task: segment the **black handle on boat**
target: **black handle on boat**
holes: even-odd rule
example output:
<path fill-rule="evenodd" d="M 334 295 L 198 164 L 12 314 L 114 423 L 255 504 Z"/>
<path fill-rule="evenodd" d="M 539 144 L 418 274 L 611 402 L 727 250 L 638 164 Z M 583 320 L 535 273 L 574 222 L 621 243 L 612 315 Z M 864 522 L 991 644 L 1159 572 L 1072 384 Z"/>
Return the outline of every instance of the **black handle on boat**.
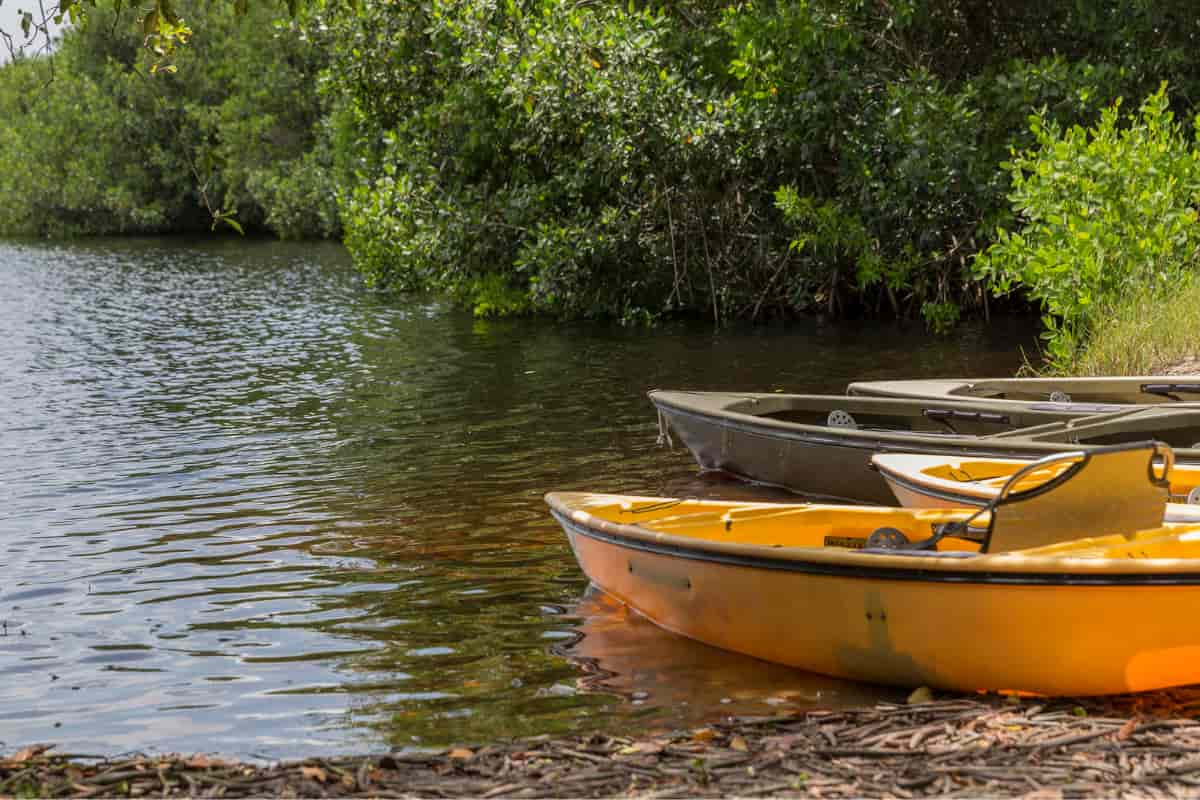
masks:
<path fill-rule="evenodd" d="M 1083 451 L 1068 451 L 1061 453 L 1053 454 L 1033 461 L 1014 472 L 1005 482 L 996 495 L 984 508 L 991 510 L 1004 503 L 1010 497 L 1017 497 L 1027 494 L 1038 493 L 1061 483 L 1068 479 L 1070 475 L 1070 470 L 1052 478 L 1032 488 L 1013 493 L 1015 487 L 1028 475 L 1049 465 L 1061 462 L 1076 462 L 1081 463 L 1087 460 L 1088 454 Z"/>
<path fill-rule="evenodd" d="M 1144 393 L 1170 397 L 1177 400 L 1178 398 L 1173 397 L 1173 393 L 1200 393 L 1200 384 L 1194 383 L 1150 383 L 1141 385 L 1141 391 Z"/>
<path fill-rule="evenodd" d="M 969 411 L 957 409 L 923 409 L 922 413 L 926 418 L 937 421 L 956 420 L 982 422 L 1005 425 L 1010 424 L 1010 416 L 991 412 Z"/>

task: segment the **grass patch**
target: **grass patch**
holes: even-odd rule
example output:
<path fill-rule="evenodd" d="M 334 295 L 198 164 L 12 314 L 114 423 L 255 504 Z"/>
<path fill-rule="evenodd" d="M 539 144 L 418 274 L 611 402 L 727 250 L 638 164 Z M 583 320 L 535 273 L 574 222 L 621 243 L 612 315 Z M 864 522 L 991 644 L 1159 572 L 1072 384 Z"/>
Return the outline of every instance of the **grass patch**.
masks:
<path fill-rule="evenodd" d="M 1168 289 L 1140 289 L 1128 292 L 1118 300 L 1111 301 L 1096 312 L 1096 320 L 1087 343 L 1064 368 L 1043 373 L 1084 376 L 1123 375 L 1200 373 L 1200 278 L 1190 277 Z"/>

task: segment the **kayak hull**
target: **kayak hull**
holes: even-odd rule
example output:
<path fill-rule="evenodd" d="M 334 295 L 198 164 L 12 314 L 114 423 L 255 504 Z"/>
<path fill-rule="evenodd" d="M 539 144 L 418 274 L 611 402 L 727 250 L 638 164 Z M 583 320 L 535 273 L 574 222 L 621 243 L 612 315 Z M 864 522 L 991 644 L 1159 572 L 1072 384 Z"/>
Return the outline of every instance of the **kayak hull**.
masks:
<path fill-rule="evenodd" d="M 902 686 L 926 686 L 960 691 L 1007 690 L 1049 695 L 1096 695 L 1148 690 L 1200 682 L 1200 615 L 1180 611 L 1200 608 L 1200 576 L 1162 576 L 1158 583 L 1102 571 L 1072 573 L 1070 563 L 1057 568 L 1034 562 L 1023 572 L 1018 564 L 996 573 L 966 567 L 970 559 L 939 559 L 932 570 L 892 561 L 877 569 L 863 565 L 863 553 L 825 554 L 826 559 L 772 558 L 753 548 L 717 551 L 679 541 L 682 537 L 652 536 L 570 510 L 571 502 L 547 497 L 585 575 L 597 586 L 667 630 L 716 646 L 765 660 L 841 678 Z"/>
<path fill-rule="evenodd" d="M 891 502 L 891 491 L 879 474 L 870 468 L 870 455 L 885 447 L 843 438 L 812 435 L 784 435 L 780 432 L 752 424 L 734 425 L 718 418 L 665 409 L 660 406 L 673 433 L 690 452 L 701 469 L 725 472 L 742 479 L 790 489 L 810 496 L 834 500 L 882 503 Z"/>

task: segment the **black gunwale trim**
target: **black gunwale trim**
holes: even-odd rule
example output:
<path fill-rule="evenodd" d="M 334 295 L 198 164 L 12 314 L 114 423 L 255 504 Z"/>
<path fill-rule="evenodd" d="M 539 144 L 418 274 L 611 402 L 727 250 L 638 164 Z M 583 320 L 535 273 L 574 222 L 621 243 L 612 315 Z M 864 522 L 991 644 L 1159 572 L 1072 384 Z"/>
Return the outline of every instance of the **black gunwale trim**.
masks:
<path fill-rule="evenodd" d="M 814 575 L 875 580 L 912 581 L 935 583 L 1011 585 L 1144 587 L 1200 585 L 1200 572 L 1140 573 L 982 572 L 942 570 L 924 570 L 917 568 L 836 564 L 733 554 L 647 541 L 583 525 L 557 509 L 551 507 L 551 513 L 568 532 L 633 550 L 685 559 L 727 565 Z"/>

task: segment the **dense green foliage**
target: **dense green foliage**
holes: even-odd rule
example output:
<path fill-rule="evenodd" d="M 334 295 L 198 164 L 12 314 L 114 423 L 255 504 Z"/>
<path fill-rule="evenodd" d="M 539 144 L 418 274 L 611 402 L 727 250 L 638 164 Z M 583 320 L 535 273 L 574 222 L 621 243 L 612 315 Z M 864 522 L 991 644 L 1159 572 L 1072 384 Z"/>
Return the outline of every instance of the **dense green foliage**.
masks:
<path fill-rule="evenodd" d="M 1168 79 L 1181 112 L 1200 89 L 1200 17 L 1185 0 L 897 0 L 805 0 L 790 3 L 576 0 L 363 0 L 353 5 L 313 4 L 296 22 L 269 24 L 270 9 L 252 8 L 241 26 L 226 5 L 199 5 L 181 14 L 196 34 L 176 56 L 177 74 L 149 77 L 134 36 L 115 35 L 112 20 L 97 12 L 61 46 L 55 81 L 44 88 L 44 63 L 26 62 L 0 70 L 0 222 L 2 230 L 46 233 L 167 230 L 197 226 L 225 216 L 288 236 L 336 235 L 340 228 L 360 269 L 378 286 L 448 291 L 480 313 L 541 313 L 650 320 L 667 313 L 705 314 L 719 321 L 817 310 L 837 315 L 881 313 L 923 318 L 933 329 L 950 329 L 964 309 L 983 307 L 989 290 L 1028 284 L 1067 347 L 1081 334 L 1070 279 L 1043 280 L 1085 257 L 1078 283 L 1108 291 L 1125 279 L 1108 277 L 1106 248 L 1126 230 L 1119 227 L 1061 254 L 1059 266 L 1028 269 L 1012 242 L 1049 247 L 1020 227 L 1046 225 L 1057 172 L 1036 179 L 1039 149 L 1093 147 L 1081 132 L 1119 97 L 1142 98 Z M 1108 150 L 1063 154 L 1064 168 L 1081 181 Z M 998 226 L 1010 232 L 976 270 L 973 258 L 994 240 Z M 1117 114 L 1101 121 L 1117 139 Z"/>
<path fill-rule="evenodd" d="M 820 308 L 835 314 L 887 311 L 948 329 L 964 305 L 980 305 L 985 294 L 970 265 L 999 223 L 1013 224 L 1008 202 L 1009 174 L 998 166 L 1012 151 L 1034 145 L 1025 119 L 1041 107 L 1048 125 L 1088 122 L 1119 95 L 1142 96 L 1166 76 L 1189 90 L 1197 85 L 1196 62 L 1187 55 L 1198 25 L 1185 3 L 999 2 L 935 0 L 882 4 L 846 0 L 728 5 L 691 0 L 652 5 L 532 0 L 431 0 L 412 4 L 368 3 L 336 25 L 333 80 L 342 87 L 370 155 L 343 207 L 348 244 L 366 273 L 381 284 L 457 291 L 482 310 L 535 309 L 563 315 L 610 314 L 639 319 L 681 309 L 725 319 Z"/>
<path fill-rule="evenodd" d="M 201 28 L 175 62 L 178 72 L 150 75 L 155 56 L 142 50 L 140 36 L 109 13 L 95 11 L 86 24 L 67 33 L 53 60 L 26 58 L 0 71 L 0 233 L 34 235 L 167 232 L 211 227 L 216 218 L 244 228 L 264 228 L 286 237 L 336 234 L 339 230 L 329 133 L 329 107 L 313 86 L 327 62 L 327 47 L 301 35 L 295 24 L 271 21 L 278 14 L 266 8 L 241 21 L 230 8 L 206 5 Z"/>
<path fill-rule="evenodd" d="M 1046 354 L 1052 367 L 1065 367 L 1075 359 L 1095 320 L 1094 309 L 1111 309 L 1125 294 L 1166 289 L 1180 285 L 1194 269 L 1200 248 L 1197 206 L 1200 201 L 1200 158 L 1193 135 L 1186 135 L 1167 107 L 1165 86 L 1145 100 L 1139 112 L 1120 126 L 1119 103 L 1105 110 L 1098 124 L 1086 130 L 1078 125 L 1066 130 L 1041 114 L 1032 119 L 1037 148 L 1018 153 L 1009 166 L 1012 173 L 1011 203 L 1024 223 L 1019 231 L 1001 231 L 997 242 L 977 262 L 978 271 L 1002 291 L 1021 284 L 1045 311 Z"/>

